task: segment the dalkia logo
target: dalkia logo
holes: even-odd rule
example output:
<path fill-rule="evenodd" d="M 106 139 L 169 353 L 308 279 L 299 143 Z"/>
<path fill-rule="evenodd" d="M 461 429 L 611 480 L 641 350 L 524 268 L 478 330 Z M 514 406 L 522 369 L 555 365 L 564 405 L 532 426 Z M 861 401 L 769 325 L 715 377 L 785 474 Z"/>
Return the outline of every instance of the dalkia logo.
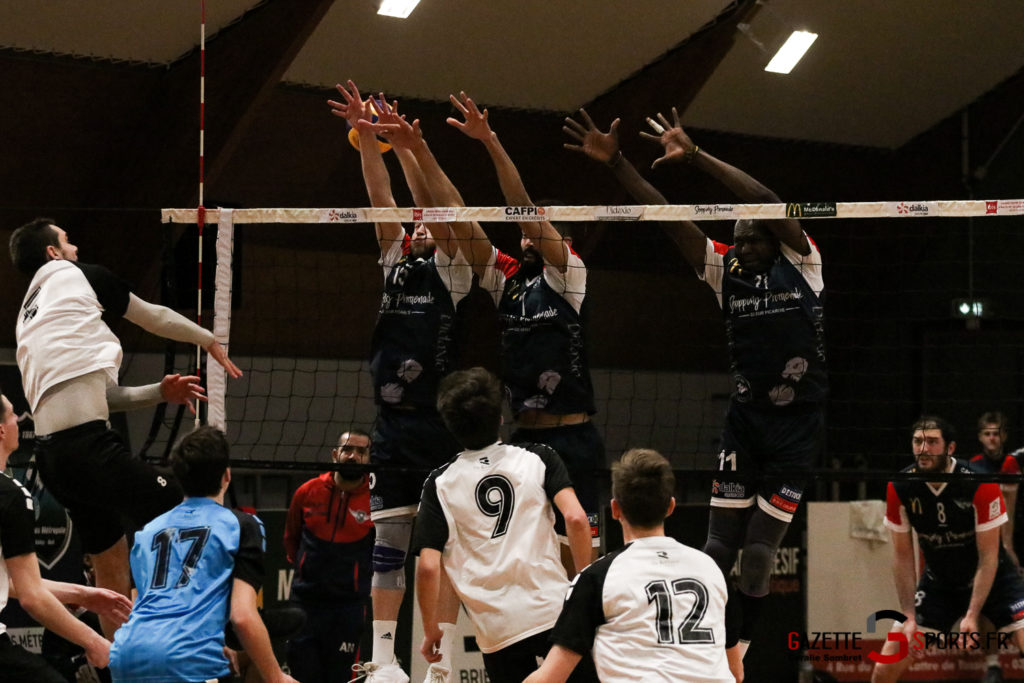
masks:
<path fill-rule="evenodd" d="M 786 216 L 791 218 L 808 217 L 832 217 L 837 215 L 837 206 L 835 202 L 802 202 L 798 203 L 788 203 L 786 209 Z"/>

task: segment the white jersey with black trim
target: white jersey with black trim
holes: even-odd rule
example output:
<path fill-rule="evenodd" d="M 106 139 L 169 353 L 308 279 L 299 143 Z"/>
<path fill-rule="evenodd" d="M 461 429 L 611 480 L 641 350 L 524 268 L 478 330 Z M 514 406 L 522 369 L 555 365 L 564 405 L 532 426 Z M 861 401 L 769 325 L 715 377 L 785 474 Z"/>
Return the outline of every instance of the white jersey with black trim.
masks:
<path fill-rule="evenodd" d="M 725 616 L 727 597 L 726 583 L 722 572 L 708 555 L 665 536 L 652 536 L 637 539 L 588 566 L 573 581 L 551 639 L 556 644 L 583 655 L 591 651 L 600 680 L 605 683 L 650 682 L 729 683 L 733 681 L 726 654 Z"/>
<path fill-rule="evenodd" d="M 492 653 L 552 627 L 556 621 L 568 583 L 554 529 L 554 514 L 551 499 L 561 490 L 572 486 L 563 462 L 552 448 L 532 443 L 530 449 L 497 443 L 483 449 L 463 451 L 450 463 L 432 473 L 425 484 L 415 528 L 414 549 L 432 548 L 441 551 L 443 566 L 475 626 L 479 648 L 485 653 Z"/>
<path fill-rule="evenodd" d="M 37 270 L 31 282 L 19 313 L 16 329 L 17 360 L 30 410 L 34 411 L 46 390 L 61 382 L 100 370 L 106 371 L 110 384 L 116 384 L 122 356 L 121 344 L 102 318 L 105 310 L 113 305 L 112 313 L 116 318 L 124 315 L 130 293 L 128 287 L 107 270 L 97 266 L 85 266 L 66 260 L 56 260 L 48 262 Z"/>

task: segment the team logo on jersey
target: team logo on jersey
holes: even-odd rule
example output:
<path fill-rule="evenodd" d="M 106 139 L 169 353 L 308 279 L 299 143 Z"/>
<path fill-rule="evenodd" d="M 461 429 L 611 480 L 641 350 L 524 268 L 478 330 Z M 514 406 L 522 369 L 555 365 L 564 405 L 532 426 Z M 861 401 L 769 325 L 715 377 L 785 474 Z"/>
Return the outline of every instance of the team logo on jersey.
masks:
<path fill-rule="evenodd" d="M 795 391 L 793 387 L 788 385 L 778 385 L 769 390 L 769 398 L 774 405 L 781 406 L 785 406 L 791 403 L 795 397 Z"/>
<path fill-rule="evenodd" d="M 478 463 L 482 465 L 489 465 L 491 464 L 488 456 L 480 456 L 482 457 L 478 458 Z"/>
<path fill-rule="evenodd" d="M 998 517 L 1002 512 L 1000 501 L 1000 498 L 997 498 L 990 502 L 989 509 L 989 518 L 994 519 Z"/>
<path fill-rule="evenodd" d="M 542 373 L 541 374 L 538 379 L 538 387 L 549 394 L 553 393 L 561 381 L 561 376 L 557 371 L 549 370 Z"/>
<path fill-rule="evenodd" d="M 781 376 L 785 379 L 790 379 L 794 381 L 799 382 L 807 371 L 809 364 L 805 358 L 801 357 L 793 357 L 787 361 Z"/>
<path fill-rule="evenodd" d="M 1018 600 L 1012 604 L 1010 610 L 1014 621 L 1019 621 L 1024 619 L 1024 600 Z"/>
<path fill-rule="evenodd" d="M 742 402 L 749 402 L 752 398 L 750 382 L 744 377 L 740 375 L 736 375 L 734 376 L 736 400 Z"/>
<path fill-rule="evenodd" d="M 407 359 L 400 364 L 397 373 L 400 379 L 407 383 L 410 383 L 416 380 L 422 372 L 423 366 L 414 359 Z"/>

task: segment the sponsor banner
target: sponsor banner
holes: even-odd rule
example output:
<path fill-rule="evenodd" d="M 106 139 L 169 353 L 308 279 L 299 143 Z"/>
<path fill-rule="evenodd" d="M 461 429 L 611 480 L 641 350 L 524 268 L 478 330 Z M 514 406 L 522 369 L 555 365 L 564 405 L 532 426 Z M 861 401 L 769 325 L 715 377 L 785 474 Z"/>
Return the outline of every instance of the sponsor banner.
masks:
<path fill-rule="evenodd" d="M 645 206 L 605 206 L 603 207 L 596 207 L 594 213 L 594 219 L 600 221 L 634 221 L 643 219 L 645 210 Z"/>
<path fill-rule="evenodd" d="M 930 202 L 915 202 L 902 201 L 894 203 L 889 203 L 888 214 L 902 217 L 907 216 L 915 217 L 932 215 L 937 207 L 932 206 Z"/>
<path fill-rule="evenodd" d="M 710 218 L 723 218 L 738 217 L 737 207 L 732 204 L 713 204 L 707 205 L 701 204 L 693 205 L 693 215 L 695 219 Z"/>
<path fill-rule="evenodd" d="M 510 206 L 503 209 L 503 220 L 515 222 L 526 222 L 548 220 L 547 216 L 548 212 L 546 207 L 530 206 L 516 207 L 518 206 Z"/>
<path fill-rule="evenodd" d="M 986 215 L 994 214 L 997 215 L 1024 215 L 1024 199 L 1011 199 L 1007 200 L 996 200 L 986 201 Z"/>
<path fill-rule="evenodd" d="M 321 219 L 323 222 L 336 223 L 356 223 L 365 222 L 362 209 L 347 208 L 345 209 L 331 209 L 325 212 Z"/>
<path fill-rule="evenodd" d="M 414 222 L 433 223 L 452 222 L 458 220 L 458 211 L 456 207 L 428 207 L 426 208 L 414 208 L 412 211 L 413 214 L 412 219 Z"/>
<path fill-rule="evenodd" d="M 786 208 L 786 216 L 792 218 L 836 217 L 837 213 L 837 207 L 835 202 L 800 202 L 798 203 L 787 203 Z"/>

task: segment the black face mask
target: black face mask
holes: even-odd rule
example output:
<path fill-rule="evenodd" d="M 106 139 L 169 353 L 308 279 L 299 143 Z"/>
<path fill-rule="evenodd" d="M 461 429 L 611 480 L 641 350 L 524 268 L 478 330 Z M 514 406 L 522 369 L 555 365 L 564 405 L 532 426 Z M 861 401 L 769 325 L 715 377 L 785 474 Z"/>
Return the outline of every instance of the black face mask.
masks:
<path fill-rule="evenodd" d="M 360 481 L 363 477 L 363 473 L 358 471 L 352 471 L 354 463 L 341 464 L 337 474 L 342 481 L 351 483 Z"/>
<path fill-rule="evenodd" d="M 543 272 L 544 262 L 542 254 L 535 247 L 528 247 L 524 251 L 524 257 L 520 261 L 520 272 L 528 279 L 532 279 L 538 276 Z"/>

